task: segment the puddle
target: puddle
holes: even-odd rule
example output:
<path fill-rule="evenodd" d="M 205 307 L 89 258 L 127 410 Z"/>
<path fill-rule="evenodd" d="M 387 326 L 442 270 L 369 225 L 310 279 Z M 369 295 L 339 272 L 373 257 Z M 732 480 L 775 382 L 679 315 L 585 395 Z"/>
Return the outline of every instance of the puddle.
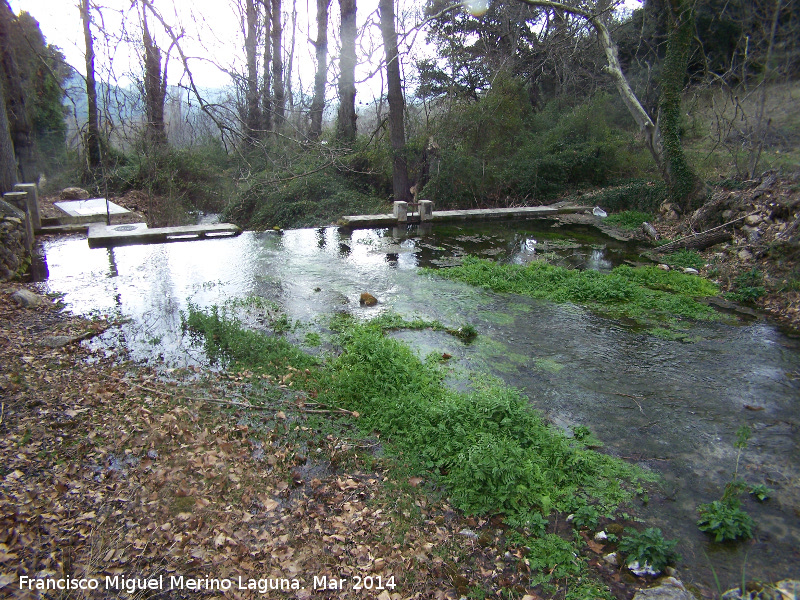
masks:
<path fill-rule="evenodd" d="M 467 387 L 466 370 L 490 372 L 524 391 L 534 406 L 559 427 L 587 426 L 605 445 L 606 451 L 658 472 L 664 481 L 635 512 L 650 526 L 660 527 L 667 538 L 678 539 L 683 580 L 716 589 L 709 560 L 725 590 L 740 581 L 745 554 L 747 579 L 775 580 L 800 577 L 800 450 L 797 443 L 800 394 L 800 344 L 764 322 L 735 326 L 719 323 L 698 323 L 690 332 L 702 341 L 690 344 L 660 339 L 577 307 L 494 293 L 420 273 L 417 268 L 455 265 L 467 254 L 522 264 L 543 256 L 557 265 L 606 271 L 634 256 L 630 247 L 585 229 L 554 228 L 547 221 L 345 231 L 327 228 L 243 234 L 239 237 L 173 244 L 90 249 L 84 237 L 62 237 L 43 242 L 47 271 L 41 291 L 63 294 L 63 302 L 77 314 L 105 313 L 128 321 L 92 343 L 110 348 L 124 341 L 133 358 L 173 368 L 208 364 L 204 353 L 180 332 L 180 313 L 191 302 L 201 307 L 258 297 L 239 311 L 253 328 L 265 327 L 280 313 L 303 325 L 286 334 L 300 343 L 318 333 L 325 337 L 324 319 L 342 310 L 364 319 L 390 309 L 404 316 L 439 320 L 447 326 L 474 325 L 480 336 L 468 346 L 441 332 L 396 332 L 423 355 L 432 352 L 452 354 L 452 385 Z M 757 523 L 755 540 L 736 546 L 714 545 L 695 526 L 697 504 L 718 499 L 736 464 L 735 431 L 747 423 L 754 433 L 740 461 L 740 471 L 749 484 L 766 483 L 776 494 L 762 505 L 747 497 L 743 505 Z M 361 292 L 373 293 L 380 303 L 370 308 L 358 304 Z"/>

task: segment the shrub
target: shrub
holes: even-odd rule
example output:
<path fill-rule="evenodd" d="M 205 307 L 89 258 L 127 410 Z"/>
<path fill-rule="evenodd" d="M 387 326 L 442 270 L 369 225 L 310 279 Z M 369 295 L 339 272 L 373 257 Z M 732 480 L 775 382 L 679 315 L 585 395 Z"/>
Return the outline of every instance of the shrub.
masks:
<path fill-rule="evenodd" d="M 700 518 L 697 523 L 700 530 L 714 535 L 715 541 L 719 542 L 728 540 L 747 539 L 751 538 L 754 525 L 752 518 L 740 508 L 738 500 L 725 502 L 717 500 L 707 504 L 701 504 L 698 508 Z"/>
<path fill-rule="evenodd" d="M 625 534 L 620 541 L 618 549 L 626 558 L 628 564 L 637 561 L 641 565 L 648 564 L 656 571 L 663 571 L 665 567 L 676 563 L 681 557 L 674 549 L 677 544 L 675 540 L 665 540 L 660 528 L 649 528 L 642 532 L 638 532 L 631 528 L 625 528 Z"/>

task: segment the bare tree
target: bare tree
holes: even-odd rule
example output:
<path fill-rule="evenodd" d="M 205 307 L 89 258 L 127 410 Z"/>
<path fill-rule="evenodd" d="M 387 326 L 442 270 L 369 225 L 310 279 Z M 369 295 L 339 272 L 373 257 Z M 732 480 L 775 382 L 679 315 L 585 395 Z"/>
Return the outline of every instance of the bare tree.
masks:
<path fill-rule="evenodd" d="M 310 115 L 311 119 L 310 136 L 314 140 L 321 136 L 323 115 L 325 106 L 325 95 L 327 79 L 328 23 L 328 11 L 330 4 L 330 0 L 317 0 L 317 39 L 313 43 L 316 53 L 317 68 L 315 75 L 314 95 L 311 106 Z"/>
<path fill-rule="evenodd" d="M 281 0 L 271 0 L 272 4 L 271 19 L 272 61 L 273 108 L 275 129 L 278 130 L 282 128 L 285 117 L 285 96 L 283 66 L 282 47 L 282 43 Z"/>
<path fill-rule="evenodd" d="M 261 91 L 261 108 L 263 123 L 261 128 L 265 131 L 271 131 L 273 122 L 272 115 L 273 110 L 272 105 L 272 87 L 271 83 L 272 79 L 272 35 L 271 37 L 272 5 L 271 0 L 263 0 L 264 12 L 264 46 L 263 73 Z"/>
<path fill-rule="evenodd" d="M 255 142 L 256 132 L 262 127 L 262 119 L 259 100 L 257 61 L 257 36 L 258 14 L 255 0 L 246 0 L 246 25 L 245 50 L 247 66 L 247 75 L 245 95 L 246 101 L 245 130 L 245 139 L 250 143 Z"/>
<path fill-rule="evenodd" d="M 393 196 L 395 201 L 406 201 L 409 196 L 408 172 L 405 154 L 405 139 L 404 116 L 405 109 L 397 44 L 397 36 L 395 23 L 394 0 L 379 0 L 379 6 L 381 30 L 385 49 L 388 92 L 390 141 L 393 157 Z"/>
<path fill-rule="evenodd" d="M 144 52 L 144 84 L 146 127 L 146 137 L 149 142 L 159 146 L 167 145 L 166 131 L 164 117 L 164 106 L 166 98 L 168 51 L 164 63 L 164 71 L 162 76 L 162 54 L 161 50 L 151 35 L 147 19 L 147 10 L 150 5 L 149 0 L 144 0 L 141 9 L 141 18 Z"/>
<path fill-rule="evenodd" d="M 89 170 L 93 171 L 100 166 L 102 158 L 97 99 L 97 92 L 95 78 L 95 64 L 94 39 L 91 28 L 90 0 L 81 0 L 80 9 L 83 26 L 85 46 L 86 82 L 87 104 L 87 124 L 84 144 L 87 162 Z"/>
<path fill-rule="evenodd" d="M 355 86 L 356 46 L 356 0 L 339 0 L 341 18 L 340 29 L 341 51 L 339 61 L 340 74 L 339 79 L 339 107 L 337 123 L 337 131 L 339 139 L 346 143 L 354 141 L 356 137 Z"/>

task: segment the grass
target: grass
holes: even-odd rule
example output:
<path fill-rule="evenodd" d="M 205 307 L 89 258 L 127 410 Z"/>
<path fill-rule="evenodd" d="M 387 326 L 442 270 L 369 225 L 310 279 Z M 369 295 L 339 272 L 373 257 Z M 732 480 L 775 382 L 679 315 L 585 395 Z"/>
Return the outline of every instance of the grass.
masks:
<path fill-rule="evenodd" d="M 705 261 L 701 255 L 694 251 L 685 249 L 672 253 L 668 254 L 662 257 L 662 262 L 669 265 L 678 267 L 700 269 L 705 266 Z"/>
<path fill-rule="evenodd" d="M 421 360 L 408 345 L 384 335 L 386 330 L 401 323 L 397 316 L 384 316 L 366 324 L 352 322 L 338 334 L 342 352 L 323 365 L 279 337 L 244 330 L 236 320 L 228 318 L 215 307 L 207 312 L 191 307 L 184 326 L 204 336 L 206 352 L 232 367 L 275 375 L 307 369 L 305 382 L 321 402 L 360 414 L 356 423 L 365 434 L 379 432 L 385 450 L 416 472 L 439 482 L 448 492 L 454 505 L 468 513 L 485 513 L 498 510 L 510 515 L 548 514 L 554 509 L 565 510 L 580 496 L 611 510 L 634 497 L 626 483 L 649 477 L 632 465 L 586 448 L 585 444 L 546 424 L 521 393 L 493 379 L 476 378 L 472 394 L 452 391 L 443 383 L 444 369 L 433 360 Z"/>
<path fill-rule="evenodd" d="M 580 271 L 551 265 L 539 260 L 523 266 L 498 263 L 467 256 L 461 266 L 429 271 L 440 276 L 504 293 L 514 293 L 561 303 L 568 302 L 584 305 L 613 317 L 627 317 L 643 325 L 670 325 L 680 318 L 704 320 L 717 320 L 720 314 L 694 299 L 700 297 L 715 296 L 719 289 L 708 280 L 672 271 L 667 272 L 654 267 L 639 267 L 619 266 L 606 275 L 592 270 Z"/>
<path fill-rule="evenodd" d="M 614 225 L 624 229 L 633 230 L 639 229 L 643 222 L 647 222 L 652 221 L 653 217 L 651 213 L 629 210 L 609 215 L 604 221 L 607 224 Z"/>

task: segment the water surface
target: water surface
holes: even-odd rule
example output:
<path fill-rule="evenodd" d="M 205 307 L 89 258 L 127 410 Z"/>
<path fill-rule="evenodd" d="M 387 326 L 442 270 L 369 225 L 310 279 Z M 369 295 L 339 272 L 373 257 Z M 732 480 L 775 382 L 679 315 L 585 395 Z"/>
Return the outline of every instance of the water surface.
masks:
<path fill-rule="evenodd" d="M 455 326 L 470 322 L 480 334 L 469 346 L 443 333 L 425 331 L 396 333 L 421 353 L 446 352 L 453 355 L 454 381 L 464 369 L 490 372 L 522 390 L 550 421 L 565 429 L 585 424 L 604 442 L 607 451 L 660 473 L 664 481 L 649 493 L 649 503 L 636 505 L 634 514 L 680 542 L 682 579 L 715 589 L 710 561 L 723 586 L 731 587 L 741 580 L 744 559 L 747 579 L 800 578 L 800 451 L 797 440 L 800 387 L 800 345 L 763 321 L 736 325 L 716 323 L 686 324 L 700 341 L 690 344 L 664 340 L 577 307 L 494 293 L 418 272 L 418 266 L 447 267 L 468 253 L 518 264 L 544 257 L 562 266 L 608 270 L 634 256 L 632 248 L 586 230 L 557 228 L 550 222 L 345 231 L 329 228 L 243 234 L 239 237 L 157 245 L 90 249 L 84 237 L 57 238 L 43 242 L 48 274 L 42 289 L 62 294 L 64 302 L 73 312 L 110 314 L 128 320 L 93 343 L 111 347 L 123 340 L 133 358 L 170 366 L 207 365 L 206 356 L 180 330 L 180 313 L 190 302 L 204 307 L 250 297 L 264 298 L 268 303 L 246 312 L 248 323 L 257 328 L 279 310 L 304 327 L 289 334 L 299 341 L 307 331 L 325 332 L 325 317 L 343 311 L 364 319 L 389 309 L 408 317 L 419 316 Z M 696 505 L 719 498 L 734 469 L 736 428 L 748 423 L 754 434 L 741 458 L 740 471 L 749 484 L 765 483 L 777 492 L 764 504 L 745 498 L 744 507 L 757 522 L 756 539 L 740 545 L 713 545 L 696 527 Z M 357 302 L 362 291 L 380 299 L 377 307 L 363 307 Z"/>

